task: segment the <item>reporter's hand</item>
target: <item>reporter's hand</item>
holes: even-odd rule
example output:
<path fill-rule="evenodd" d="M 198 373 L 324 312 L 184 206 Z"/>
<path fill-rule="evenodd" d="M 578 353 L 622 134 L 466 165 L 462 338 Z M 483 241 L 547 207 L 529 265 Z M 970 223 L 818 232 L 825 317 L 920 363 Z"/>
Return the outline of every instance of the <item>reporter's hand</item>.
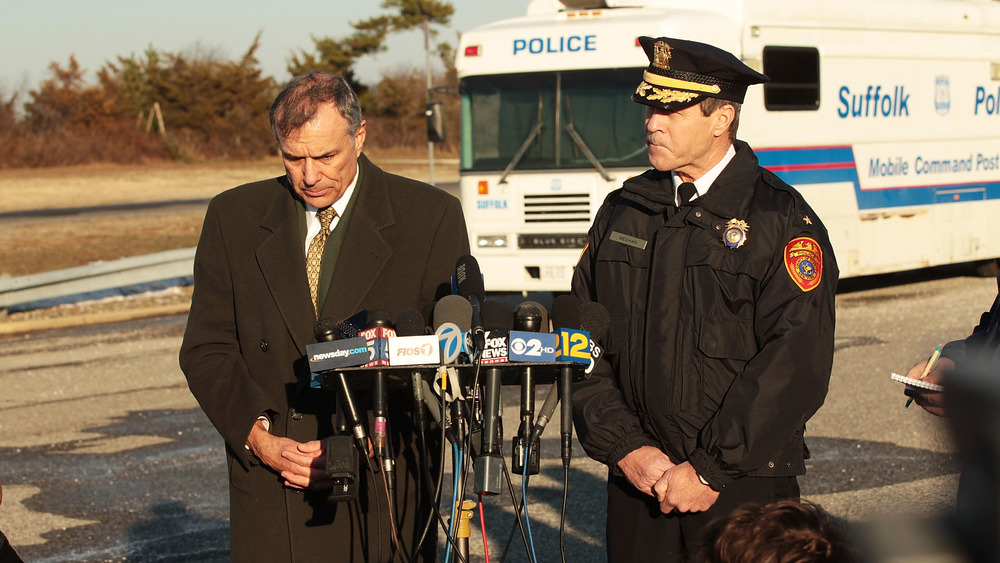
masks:
<path fill-rule="evenodd" d="M 650 446 L 642 446 L 628 454 L 617 464 L 631 484 L 639 491 L 652 496 L 657 496 L 652 486 L 657 483 L 666 471 L 674 466 L 667 455 L 657 448 Z"/>
<path fill-rule="evenodd" d="M 251 451 L 260 461 L 280 474 L 285 480 L 285 485 L 296 489 L 325 489 L 333 487 L 333 483 L 326 473 L 326 463 L 323 442 L 318 440 L 302 443 L 283 437 L 274 436 L 265 430 L 262 423 L 258 421 L 253 427 L 247 441 Z"/>
<path fill-rule="evenodd" d="M 916 403 L 928 412 L 937 416 L 945 416 L 945 412 L 942 392 L 916 388 L 917 394 L 913 398 Z M 945 371 L 954 370 L 955 364 L 951 359 L 941 356 L 934 367 L 922 381 L 929 383 L 940 384 Z M 919 380 L 928 362 L 924 360 L 916 364 L 906 373 L 907 377 Z"/>

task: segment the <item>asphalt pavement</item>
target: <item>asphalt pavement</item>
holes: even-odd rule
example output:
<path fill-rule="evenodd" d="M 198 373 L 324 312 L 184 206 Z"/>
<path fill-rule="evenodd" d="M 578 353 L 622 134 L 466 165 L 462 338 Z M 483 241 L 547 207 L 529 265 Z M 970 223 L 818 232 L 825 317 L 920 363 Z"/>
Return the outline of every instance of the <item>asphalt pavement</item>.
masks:
<path fill-rule="evenodd" d="M 174 315 L 136 321 L 0 336 L 0 481 L 3 485 L 0 527 L 26 561 L 226 561 L 228 557 L 228 508 L 223 443 L 190 394 L 176 361 L 186 315 Z M 912 545 L 936 543 L 941 530 L 936 521 L 953 510 L 958 467 L 953 441 L 945 422 L 915 407 L 905 410 L 901 385 L 888 379 L 890 371 L 903 372 L 945 341 L 966 336 L 997 293 L 995 280 L 935 271 L 842 282 L 838 300 L 837 352 L 827 403 L 808 424 L 807 441 L 812 454 L 801 482 L 803 495 L 855 526 L 862 538 L 878 537 L 883 544 L 906 536 Z M 565 538 L 566 561 L 586 563 L 604 561 L 604 466 L 586 458 L 577 443 L 570 468 Z M 557 418 L 543 437 L 542 472 L 531 479 L 528 491 L 531 532 L 539 561 L 558 561 L 563 480 Z M 514 519 L 509 496 L 487 497 L 486 522 L 491 560 L 498 560 Z M 505 452 L 517 425 L 517 388 L 504 388 Z M 472 561 L 483 561 L 478 512 L 473 518 Z M 517 533 L 506 561 L 528 561 L 526 550 Z M 520 497 L 520 477 L 512 477 L 515 496 Z"/>

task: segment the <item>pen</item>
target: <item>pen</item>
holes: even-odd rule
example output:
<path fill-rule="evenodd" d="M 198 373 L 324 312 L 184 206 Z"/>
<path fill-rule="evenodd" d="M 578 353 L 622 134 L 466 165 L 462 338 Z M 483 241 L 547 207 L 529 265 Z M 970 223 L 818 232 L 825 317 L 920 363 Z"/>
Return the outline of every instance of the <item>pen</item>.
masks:
<path fill-rule="evenodd" d="M 936 365 L 941 353 L 941 345 L 934 350 L 923 371 L 919 379 L 924 379 Z M 904 411 L 908 408 L 913 401 L 913 397 L 909 397 L 904 407 Z"/>

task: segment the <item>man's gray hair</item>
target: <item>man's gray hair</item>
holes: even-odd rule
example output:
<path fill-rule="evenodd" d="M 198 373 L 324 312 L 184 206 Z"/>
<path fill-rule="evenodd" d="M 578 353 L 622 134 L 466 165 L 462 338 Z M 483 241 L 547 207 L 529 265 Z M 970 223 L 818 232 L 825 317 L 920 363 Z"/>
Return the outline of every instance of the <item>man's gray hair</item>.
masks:
<path fill-rule="evenodd" d="M 348 123 L 348 132 L 353 140 L 362 123 L 362 109 L 357 96 L 346 80 L 342 76 L 318 71 L 311 71 L 295 77 L 283 87 L 270 107 L 269 118 L 271 128 L 279 145 L 291 134 L 315 117 L 318 110 L 324 104 L 333 103 Z"/>
<path fill-rule="evenodd" d="M 734 117 L 729 129 L 729 137 L 731 142 L 735 142 L 738 130 L 741 106 L 742 104 L 719 98 L 708 97 L 700 103 L 703 115 L 707 117 L 711 115 L 718 109 L 726 105 L 731 105 L 734 109 Z"/>

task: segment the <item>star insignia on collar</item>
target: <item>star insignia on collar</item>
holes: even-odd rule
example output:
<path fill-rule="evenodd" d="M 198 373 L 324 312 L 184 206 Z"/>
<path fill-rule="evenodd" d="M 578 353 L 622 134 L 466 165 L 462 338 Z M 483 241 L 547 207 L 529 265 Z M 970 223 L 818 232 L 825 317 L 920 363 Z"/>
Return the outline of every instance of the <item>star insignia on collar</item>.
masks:
<path fill-rule="evenodd" d="M 806 225 L 811 225 L 813 224 L 811 218 L 808 216 L 804 216 L 803 219 Z"/>

